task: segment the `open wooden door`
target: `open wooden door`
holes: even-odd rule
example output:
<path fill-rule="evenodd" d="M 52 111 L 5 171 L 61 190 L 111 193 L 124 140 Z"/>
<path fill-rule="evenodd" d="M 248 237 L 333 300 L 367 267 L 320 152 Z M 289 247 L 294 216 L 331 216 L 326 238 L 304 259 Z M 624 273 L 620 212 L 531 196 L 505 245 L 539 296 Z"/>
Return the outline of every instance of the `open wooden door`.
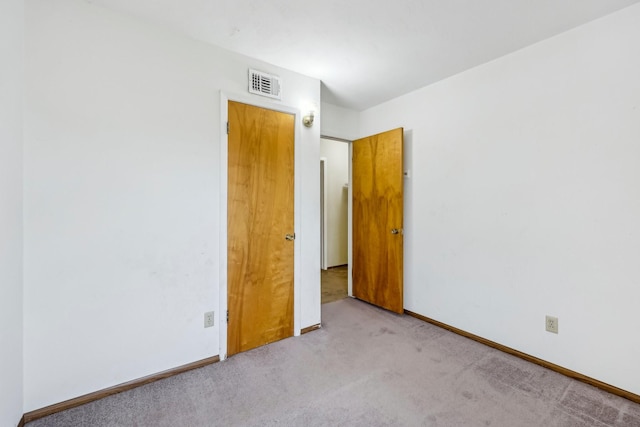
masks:
<path fill-rule="evenodd" d="M 294 261 L 294 137 L 295 126 L 293 115 L 230 101 L 228 105 L 229 134 L 228 139 L 228 235 L 227 246 L 228 307 L 227 356 L 279 340 L 293 335 Z"/>
<path fill-rule="evenodd" d="M 354 297 L 397 313 L 403 313 L 403 129 L 401 128 L 353 141 L 352 149 L 352 192 L 353 208 L 352 212 L 353 230 L 352 253 L 352 291 Z"/>

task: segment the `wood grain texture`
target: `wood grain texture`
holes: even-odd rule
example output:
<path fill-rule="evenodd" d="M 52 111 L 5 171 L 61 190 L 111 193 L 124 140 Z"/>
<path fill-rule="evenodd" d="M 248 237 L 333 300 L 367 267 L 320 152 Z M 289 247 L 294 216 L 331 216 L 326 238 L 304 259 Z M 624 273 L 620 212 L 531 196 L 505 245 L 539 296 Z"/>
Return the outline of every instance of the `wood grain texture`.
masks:
<path fill-rule="evenodd" d="M 25 423 L 26 423 L 24 415 L 23 415 L 20 420 L 17 426 L 18 427 L 24 427 Z"/>
<path fill-rule="evenodd" d="M 66 410 L 98 400 L 108 396 L 136 388 L 150 383 L 215 363 L 219 362 L 219 356 L 214 356 L 209 358 L 205 359 L 141 378 L 91 393 L 59 403 L 36 410 L 25 413 L 23 419 L 26 423 Z"/>
<path fill-rule="evenodd" d="M 530 362 L 544 367 L 576 380 L 586 383 L 603 390 L 630 400 L 636 403 L 640 403 L 640 395 L 627 391 L 571 370 L 525 353 L 473 334 L 449 325 L 407 310 L 404 310 L 406 314 L 416 318 L 478 342 L 501 351 L 505 353 L 510 354 Z"/>
<path fill-rule="evenodd" d="M 397 313 L 403 313 L 403 233 L 392 234 L 391 229 L 403 229 L 403 128 L 394 130 L 353 141 L 352 173 L 353 199 L 353 241 L 352 245 L 353 261 L 353 295 L 357 298 Z"/>
<path fill-rule="evenodd" d="M 279 340 L 293 335 L 294 242 L 285 239 L 285 235 L 294 233 L 294 135 L 295 127 L 293 115 L 235 102 L 229 102 L 228 173 L 228 261 L 227 265 L 229 314 L 227 355 L 231 355 Z"/>

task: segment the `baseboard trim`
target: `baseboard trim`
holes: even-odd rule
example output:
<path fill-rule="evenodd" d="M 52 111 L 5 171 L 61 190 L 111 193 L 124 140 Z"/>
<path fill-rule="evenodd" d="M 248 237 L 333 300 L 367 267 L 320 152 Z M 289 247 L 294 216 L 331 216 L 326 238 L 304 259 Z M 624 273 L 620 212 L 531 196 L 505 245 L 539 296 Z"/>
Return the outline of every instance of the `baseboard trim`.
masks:
<path fill-rule="evenodd" d="M 628 391 L 603 382 L 571 370 L 525 353 L 473 334 L 449 325 L 404 309 L 405 314 L 450 331 L 488 346 L 536 364 L 566 376 L 593 386 L 613 394 L 627 399 L 636 403 L 640 403 L 640 395 L 632 393 Z"/>
<path fill-rule="evenodd" d="M 22 419 L 22 426 L 26 423 L 66 410 L 98 400 L 108 396 L 116 394 L 183 373 L 191 370 L 200 368 L 220 361 L 220 356 L 215 356 L 184 365 L 144 377 L 91 393 L 39 409 L 25 413 Z"/>
<path fill-rule="evenodd" d="M 319 323 L 320 324 L 313 325 L 302 329 L 301 331 L 301 335 L 304 334 L 308 333 L 321 328 L 321 324 Z"/>
<path fill-rule="evenodd" d="M 24 427 L 25 423 L 25 417 L 24 414 L 17 425 L 17 427 Z"/>

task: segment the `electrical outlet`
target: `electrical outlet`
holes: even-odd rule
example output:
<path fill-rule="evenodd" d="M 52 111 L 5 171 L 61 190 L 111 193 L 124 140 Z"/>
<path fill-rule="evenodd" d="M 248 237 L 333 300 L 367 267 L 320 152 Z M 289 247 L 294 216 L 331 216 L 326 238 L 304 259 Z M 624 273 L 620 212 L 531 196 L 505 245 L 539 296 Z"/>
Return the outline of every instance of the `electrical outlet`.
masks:
<path fill-rule="evenodd" d="M 204 327 L 206 328 L 215 326 L 214 325 L 214 311 L 210 311 L 212 312 L 208 312 L 204 313 Z"/>
<path fill-rule="evenodd" d="M 556 317 L 551 316 L 547 315 L 546 318 L 546 331 L 558 334 L 558 318 Z"/>

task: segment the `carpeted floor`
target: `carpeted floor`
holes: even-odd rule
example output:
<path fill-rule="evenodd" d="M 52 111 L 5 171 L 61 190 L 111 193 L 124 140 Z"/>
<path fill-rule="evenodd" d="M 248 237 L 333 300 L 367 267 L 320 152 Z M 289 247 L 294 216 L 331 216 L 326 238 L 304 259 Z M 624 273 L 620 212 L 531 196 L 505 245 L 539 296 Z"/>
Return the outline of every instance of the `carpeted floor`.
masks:
<path fill-rule="evenodd" d="M 235 356 L 225 361 L 154 383 L 30 423 L 28 427 L 57 426 L 368 426 L 545 426 L 597 426 L 640 427 L 640 405 L 633 403 L 410 317 L 392 314 L 348 297 L 322 306 L 323 328 L 300 337 L 288 339 Z"/>
<path fill-rule="evenodd" d="M 339 300 L 347 297 L 348 286 L 347 275 L 348 270 L 346 265 L 342 266 L 332 267 L 326 270 L 321 270 L 321 300 L 322 304 Z"/>

